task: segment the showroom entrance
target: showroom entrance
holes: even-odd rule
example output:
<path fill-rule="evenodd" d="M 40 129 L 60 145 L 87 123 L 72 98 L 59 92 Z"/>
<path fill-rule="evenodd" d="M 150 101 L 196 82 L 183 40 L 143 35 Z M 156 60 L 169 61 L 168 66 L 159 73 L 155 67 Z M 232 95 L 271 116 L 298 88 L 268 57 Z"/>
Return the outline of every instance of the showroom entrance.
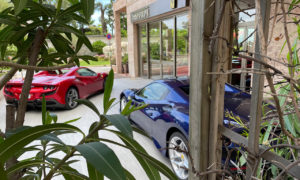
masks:
<path fill-rule="evenodd" d="M 189 76 L 189 29 L 188 27 L 189 21 L 187 12 L 182 14 L 174 15 L 157 21 L 138 24 L 139 40 L 139 73 L 141 77 L 156 79 L 169 78 L 183 76 Z"/>

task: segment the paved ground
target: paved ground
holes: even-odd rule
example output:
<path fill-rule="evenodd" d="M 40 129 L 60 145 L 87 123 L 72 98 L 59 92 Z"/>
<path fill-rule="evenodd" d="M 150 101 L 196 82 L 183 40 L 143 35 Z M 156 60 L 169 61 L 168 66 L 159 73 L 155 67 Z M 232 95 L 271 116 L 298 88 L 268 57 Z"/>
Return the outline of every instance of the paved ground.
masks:
<path fill-rule="evenodd" d="M 98 120 L 97 115 L 87 107 L 81 105 L 73 110 L 65 111 L 67 110 L 56 110 L 50 112 L 57 114 L 59 122 L 63 122 L 80 117 L 82 118 L 78 121 L 71 124 L 81 128 L 84 132 L 88 132 L 89 127 L 93 122 Z M 129 151 L 119 147 L 113 145 L 109 145 L 116 153 L 120 160 L 123 166 L 133 174 L 138 180 L 143 179 L 141 180 L 148 179 L 142 168 L 140 166 L 134 156 Z M 121 91 L 127 88 L 138 88 L 142 87 L 150 82 L 150 80 L 140 79 L 121 78 L 122 76 L 118 75 L 119 78 L 114 80 L 114 86 L 112 94 L 112 97 L 116 97 L 119 101 L 119 95 Z M 163 156 L 160 153 L 155 147 L 151 140 L 143 136 L 138 134 L 134 134 L 134 138 L 146 149 L 148 153 L 166 164 L 170 167 L 168 160 Z M 41 124 L 41 112 L 38 110 L 31 110 L 26 113 L 25 121 L 25 125 L 33 126 Z M 74 145 L 80 140 L 81 136 L 78 134 L 74 134 L 70 135 L 61 137 L 62 140 L 68 144 Z M 1 114 L 0 129 L 3 131 L 5 128 L 5 103 L 3 97 L 0 101 L 0 116 Z M 94 96 L 89 99 L 102 111 L 103 94 L 99 94 Z M 83 160 L 78 163 L 74 164 L 73 168 L 75 168 L 83 174 L 87 174 L 87 172 L 85 160 L 81 159 Z M 106 132 L 100 132 L 100 137 L 112 139 L 120 142 L 117 137 L 110 133 Z M 112 107 L 110 114 L 118 113 L 119 105 Z M 91 68 L 97 71 L 107 71 L 110 69 L 96 68 Z M 26 154 L 27 157 L 35 154 Z M 163 179 L 167 179 L 164 176 Z M 57 179 L 62 179 L 58 177 Z"/>

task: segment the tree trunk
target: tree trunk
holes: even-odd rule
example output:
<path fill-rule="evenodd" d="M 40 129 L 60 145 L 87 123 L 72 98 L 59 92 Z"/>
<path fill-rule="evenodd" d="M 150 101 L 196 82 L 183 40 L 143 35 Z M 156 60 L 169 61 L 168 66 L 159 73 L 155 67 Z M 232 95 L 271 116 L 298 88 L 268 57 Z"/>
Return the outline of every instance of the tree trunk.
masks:
<path fill-rule="evenodd" d="M 7 133 L 11 130 L 13 130 L 15 121 L 15 115 L 16 109 L 14 105 L 6 105 L 6 133 Z M 13 157 L 6 161 L 6 169 L 8 169 L 18 163 L 18 161 L 16 157 Z M 9 180 L 13 180 L 18 179 L 22 176 L 22 173 L 19 171 L 17 171 L 9 176 Z"/>
<path fill-rule="evenodd" d="M 105 19 L 105 9 L 106 11 L 105 6 L 104 8 L 102 4 L 101 3 L 100 8 L 101 15 L 100 19 L 102 27 L 103 34 L 107 34 L 107 25 Z"/>
<path fill-rule="evenodd" d="M 18 108 L 17 117 L 14 127 L 15 128 L 17 128 L 23 126 L 25 115 L 27 105 L 27 101 L 28 97 L 30 91 L 34 73 L 34 70 L 27 70 L 26 72 L 26 76 L 24 81 L 21 96 L 19 102 Z M 30 50 L 29 57 L 29 65 L 32 66 L 36 66 L 39 53 L 40 50 L 43 43 L 45 39 L 45 34 L 43 30 L 42 29 L 38 29 L 34 40 Z"/>

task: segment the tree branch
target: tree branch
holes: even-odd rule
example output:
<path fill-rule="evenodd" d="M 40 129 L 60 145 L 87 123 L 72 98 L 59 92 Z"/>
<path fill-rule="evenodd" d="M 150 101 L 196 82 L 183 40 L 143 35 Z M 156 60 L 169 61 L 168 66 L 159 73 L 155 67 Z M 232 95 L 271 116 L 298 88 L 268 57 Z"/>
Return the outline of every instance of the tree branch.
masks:
<path fill-rule="evenodd" d="M 0 61 L 0 66 L 4 66 L 13 67 L 19 69 L 36 70 L 44 70 L 48 71 L 57 70 L 61 69 L 68 68 L 75 66 L 77 64 L 72 63 L 60 66 L 43 67 L 32 66 L 19 64 L 10 62 L 2 61 Z"/>
<path fill-rule="evenodd" d="M 0 90 L 2 90 L 2 89 L 7 82 L 14 76 L 18 69 L 14 67 L 12 67 L 9 72 L 5 74 L 5 75 L 1 77 L 0 82 Z M 23 60 L 21 58 L 20 58 L 17 63 L 19 63 Z"/>

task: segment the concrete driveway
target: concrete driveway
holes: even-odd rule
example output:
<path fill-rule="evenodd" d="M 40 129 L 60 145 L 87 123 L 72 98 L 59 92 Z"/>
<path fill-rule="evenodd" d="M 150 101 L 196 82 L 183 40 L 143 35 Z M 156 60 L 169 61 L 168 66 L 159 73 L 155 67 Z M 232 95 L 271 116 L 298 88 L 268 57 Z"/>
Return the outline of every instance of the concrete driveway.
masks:
<path fill-rule="evenodd" d="M 87 134 L 90 125 L 94 122 L 98 120 L 97 115 L 91 110 L 85 106 L 81 105 L 76 108 L 72 110 L 55 110 L 50 112 L 58 114 L 58 122 L 63 122 L 80 117 L 82 118 L 76 122 L 71 124 L 78 127 Z M 135 158 L 129 151 L 123 148 L 114 145 L 108 144 L 115 152 L 119 158 L 123 166 L 133 174 L 137 180 L 144 179 L 148 179 L 144 171 Z M 112 93 L 112 97 L 116 97 L 119 102 L 119 96 L 120 92 L 127 88 L 140 88 L 152 81 L 151 80 L 141 79 L 119 78 L 120 79 L 115 79 Z M 147 151 L 151 155 L 157 159 L 164 163 L 170 167 L 168 159 L 161 155 L 159 151 L 155 147 L 151 140 L 139 134 L 135 133 L 134 137 Z M 41 114 L 40 110 L 29 110 L 26 114 L 25 121 L 25 125 L 33 126 L 40 125 L 42 121 Z M 69 135 L 65 135 L 60 137 L 66 144 L 75 145 L 81 140 L 82 136 L 78 134 L 73 134 Z M 0 101 L 0 110 L 1 116 L 0 127 L 3 132 L 5 129 L 5 102 L 3 98 Z M 103 113 L 102 101 L 103 103 L 103 93 L 89 98 L 98 108 Z M 80 172 L 87 175 L 86 162 L 82 157 L 81 161 L 72 166 Z M 106 138 L 121 142 L 117 137 L 112 134 L 108 132 L 100 132 L 100 138 Z M 109 114 L 119 113 L 119 103 L 110 110 Z M 29 153 L 23 156 L 27 157 L 30 156 L 34 156 L 35 154 Z M 104 69 L 95 68 L 95 71 L 99 71 Z M 59 154 L 56 156 L 62 157 L 64 154 Z M 58 177 L 54 179 L 63 179 L 62 177 Z M 167 179 L 165 176 L 163 179 Z"/>

